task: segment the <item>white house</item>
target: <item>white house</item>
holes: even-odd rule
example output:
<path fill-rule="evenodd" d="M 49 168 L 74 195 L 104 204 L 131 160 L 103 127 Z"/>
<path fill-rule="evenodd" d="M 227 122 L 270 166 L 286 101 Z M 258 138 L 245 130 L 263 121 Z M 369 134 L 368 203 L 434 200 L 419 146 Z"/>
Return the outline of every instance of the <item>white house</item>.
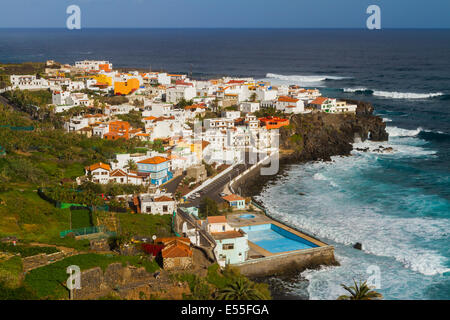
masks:
<path fill-rule="evenodd" d="M 12 90 L 17 88 L 21 90 L 46 89 L 48 89 L 50 86 L 47 80 L 45 79 L 39 79 L 34 75 L 11 75 L 10 78 L 11 86 Z"/>
<path fill-rule="evenodd" d="M 97 71 L 101 70 L 108 71 L 112 70 L 112 64 L 108 61 L 99 61 L 89 60 L 85 60 L 83 61 L 76 61 L 75 63 L 75 67 L 87 71 Z"/>
<path fill-rule="evenodd" d="M 329 112 L 336 107 L 336 99 L 324 97 L 319 97 L 310 102 L 310 106 L 315 109 L 325 112 Z"/>
<path fill-rule="evenodd" d="M 221 112 L 221 116 L 227 119 L 228 119 L 232 120 L 240 118 L 241 114 L 240 111 L 226 110 L 225 110 Z"/>
<path fill-rule="evenodd" d="M 244 102 L 240 104 L 240 111 L 241 111 L 245 113 L 253 113 L 259 110 L 260 110 L 260 104 L 257 102 Z"/>
<path fill-rule="evenodd" d="M 196 95 L 196 90 L 194 86 L 192 84 L 188 83 L 188 84 L 177 85 L 166 89 L 166 102 L 173 103 L 177 103 L 183 99 L 187 101 L 192 99 L 197 96 Z"/>
<path fill-rule="evenodd" d="M 207 218 L 203 225 L 205 230 L 211 234 L 217 244 L 214 249 L 214 253 L 219 264 L 219 265 L 223 267 L 228 264 L 234 264 L 246 261 L 248 258 L 249 247 L 248 242 L 248 235 L 240 229 L 231 227 L 226 221 L 225 216 L 213 216 Z"/>
<path fill-rule="evenodd" d="M 221 128 L 230 128 L 234 127 L 234 119 L 218 118 L 213 118 L 209 119 L 206 119 L 202 122 L 204 122 L 204 126 L 206 130 L 210 129 Z"/>
<path fill-rule="evenodd" d="M 131 111 L 137 111 L 140 109 L 135 106 L 130 104 L 123 104 L 119 105 L 115 105 L 107 106 L 105 109 L 105 114 L 109 116 L 116 115 L 124 114 L 128 114 Z"/>
<path fill-rule="evenodd" d="M 95 183 L 106 184 L 109 182 L 110 178 L 110 173 L 111 169 L 109 165 L 101 162 L 85 167 L 85 174 L 86 176 L 91 175 L 91 181 Z"/>
<path fill-rule="evenodd" d="M 155 194 L 143 194 L 139 195 L 139 201 L 140 209 L 141 213 L 148 214 L 155 214 L 159 215 L 168 214 L 173 214 L 174 211 L 176 211 L 176 203 L 172 196 L 172 194 L 168 193 L 157 193 Z"/>
<path fill-rule="evenodd" d="M 302 100 L 295 98 L 294 98 L 287 96 L 280 96 L 277 101 L 276 104 L 276 109 L 282 111 L 286 113 L 300 113 L 304 112 L 304 104 Z"/>

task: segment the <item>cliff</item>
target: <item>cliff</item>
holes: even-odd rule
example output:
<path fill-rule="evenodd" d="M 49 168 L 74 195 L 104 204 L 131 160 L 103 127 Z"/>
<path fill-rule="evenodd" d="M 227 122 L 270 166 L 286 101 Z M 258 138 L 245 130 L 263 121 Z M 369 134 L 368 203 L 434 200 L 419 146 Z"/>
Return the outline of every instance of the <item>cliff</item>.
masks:
<path fill-rule="evenodd" d="M 357 136 L 363 141 L 368 139 L 375 141 L 384 141 L 388 140 L 388 135 L 385 129 L 386 126 L 380 117 L 373 115 L 373 108 L 370 103 L 355 101 L 347 101 L 350 103 L 354 103 L 358 105 L 356 114 L 338 114 L 314 113 L 293 115 L 290 119 L 290 125 L 280 129 L 280 152 L 283 162 L 299 162 L 315 160 L 322 160 L 329 161 L 331 156 L 340 155 L 349 155 L 352 150 L 352 144 Z"/>

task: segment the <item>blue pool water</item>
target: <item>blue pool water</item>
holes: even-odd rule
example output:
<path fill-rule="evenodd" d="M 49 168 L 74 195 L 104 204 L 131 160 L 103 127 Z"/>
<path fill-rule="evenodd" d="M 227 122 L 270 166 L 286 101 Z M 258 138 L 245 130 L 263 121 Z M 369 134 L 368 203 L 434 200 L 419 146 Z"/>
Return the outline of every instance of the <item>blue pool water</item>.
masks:
<path fill-rule="evenodd" d="M 255 215 L 249 214 L 242 214 L 244 215 L 240 215 L 239 217 L 245 219 L 250 219 L 255 218 Z"/>
<path fill-rule="evenodd" d="M 264 224 L 260 225 L 243 227 L 241 229 L 248 234 L 248 240 L 272 253 L 277 253 L 296 250 L 313 248 L 318 246 L 273 224 Z"/>

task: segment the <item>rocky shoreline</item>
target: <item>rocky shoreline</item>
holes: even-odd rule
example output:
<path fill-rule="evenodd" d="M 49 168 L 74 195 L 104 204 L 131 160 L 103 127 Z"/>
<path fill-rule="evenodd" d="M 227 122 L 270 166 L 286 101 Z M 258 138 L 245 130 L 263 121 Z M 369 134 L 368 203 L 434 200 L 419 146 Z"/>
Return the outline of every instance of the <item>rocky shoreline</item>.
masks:
<path fill-rule="evenodd" d="M 290 165 L 305 163 L 311 161 L 331 161 L 331 156 L 350 156 L 356 138 L 366 141 L 388 141 L 386 126 L 381 117 L 373 115 L 374 110 L 372 104 L 367 102 L 349 100 L 347 101 L 358 105 L 356 114 L 335 114 L 315 113 L 294 115 L 290 117 L 290 126 L 280 128 L 280 137 L 279 170 L 277 174 L 264 176 L 260 175 L 258 170 L 254 170 L 243 178 L 234 183 L 234 189 L 240 191 L 242 196 L 250 197 L 258 195 L 267 184 L 277 180 L 281 176 L 286 175 Z"/>
<path fill-rule="evenodd" d="M 241 179 L 235 182 L 234 187 L 241 195 L 248 197 L 259 195 L 266 186 L 276 181 L 281 177 L 288 174 L 290 166 L 313 161 L 331 161 L 331 156 L 350 156 L 356 137 L 364 141 L 368 140 L 375 141 L 388 141 L 388 135 L 386 125 L 380 117 L 373 115 L 373 107 L 370 103 L 358 101 L 347 101 L 358 105 L 356 115 L 347 114 L 343 115 L 316 113 L 300 115 L 295 115 L 290 118 L 290 124 L 287 128 L 283 127 L 280 131 L 280 146 L 279 169 L 277 174 L 264 176 L 260 175 L 260 170 L 254 170 Z M 307 291 L 308 281 L 297 273 L 289 273 L 284 275 L 255 279 L 255 281 L 267 283 L 274 299 L 298 299 L 305 300 L 309 299 Z M 302 283 L 303 292 L 299 294 L 290 293 L 285 285 L 294 281 Z M 380 145 L 378 151 L 383 152 L 392 152 L 391 148 L 385 148 Z"/>

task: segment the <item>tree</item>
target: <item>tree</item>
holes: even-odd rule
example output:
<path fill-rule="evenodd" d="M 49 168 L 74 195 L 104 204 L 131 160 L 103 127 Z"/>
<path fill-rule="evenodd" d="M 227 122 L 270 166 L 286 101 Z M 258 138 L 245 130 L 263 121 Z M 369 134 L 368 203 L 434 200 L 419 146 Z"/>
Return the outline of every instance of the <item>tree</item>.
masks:
<path fill-rule="evenodd" d="M 124 167 L 132 171 L 138 170 L 137 169 L 137 165 L 133 159 L 129 159 L 127 162 L 126 166 Z"/>
<path fill-rule="evenodd" d="M 187 100 L 183 98 L 175 105 L 176 107 L 177 108 L 182 109 L 187 106 L 193 105 L 193 100 Z"/>
<path fill-rule="evenodd" d="M 261 292 L 256 288 L 254 284 L 244 277 L 238 277 L 230 284 L 219 291 L 217 298 L 219 300 L 264 300 L 268 298 Z"/>
<path fill-rule="evenodd" d="M 206 197 L 205 197 L 201 200 L 199 210 L 199 214 L 201 218 L 205 218 L 209 216 L 215 216 L 219 215 L 219 212 L 217 204 L 213 199 Z"/>
<path fill-rule="evenodd" d="M 350 295 L 342 295 L 338 297 L 338 300 L 378 300 L 383 298 L 382 294 L 377 292 L 367 285 L 367 281 L 361 282 L 358 285 L 354 279 L 354 285 L 349 287 L 343 284 L 340 285 L 344 288 L 344 289 L 350 293 Z"/>

